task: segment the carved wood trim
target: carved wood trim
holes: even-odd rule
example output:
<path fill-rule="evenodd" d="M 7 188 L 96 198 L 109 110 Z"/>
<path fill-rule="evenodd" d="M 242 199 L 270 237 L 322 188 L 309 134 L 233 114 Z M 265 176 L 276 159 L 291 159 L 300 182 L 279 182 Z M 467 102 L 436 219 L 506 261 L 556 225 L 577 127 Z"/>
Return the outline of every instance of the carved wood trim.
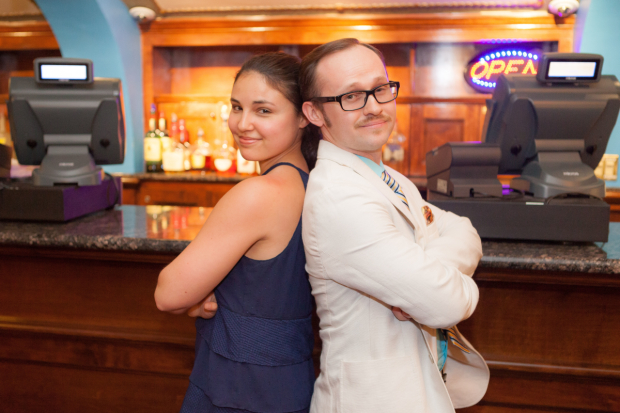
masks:
<path fill-rule="evenodd" d="M 136 340 L 115 336 L 60 334 L 53 331 L 31 331 L 25 328 L 17 329 L 0 325 L 0 335 L 3 339 L 0 343 L 0 359 L 16 363 L 32 363 L 42 365 L 52 365 L 90 370 L 114 371 L 125 374 L 181 375 L 186 378 L 190 374 L 194 353 L 195 337 L 188 337 L 182 342 L 164 342 L 153 336 L 153 340 Z"/>
<path fill-rule="evenodd" d="M 0 50 L 50 50 L 59 49 L 59 46 L 51 29 L 48 23 L 43 21 L 39 22 L 35 21 L 27 21 L 25 22 L 0 22 Z"/>
<path fill-rule="evenodd" d="M 195 337 L 165 334 L 158 334 L 152 331 L 138 331 L 134 329 L 125 330 L 120 327 L 107 328 L 102 326 L 94 326 L 77 324 L 43 322 L 12 317 L 8 317 L 0 316 L 0 331 L 11 331 L 32 334 L 49 334 L 61 336 L 69 336 L 77 338 L 101 338 L 132 341 L 138 342 L 157 343 L 174 344 L 185 345 L 193 347 L 195 343 Z"/>
<path fill-rule="evenodd" d="M 478 283 L 483 282 L 517 283 L 524 284 L 541 284 L 571 286 L 604 287 L 620 288 L 620 276 L 616 274 L 584 273 L 563 272 L 549 271 L 534 271 L 498 269 L 490 267 L 483 267 L 479 266 L 475 273 L 474 278 Z M 485 265 L 484 261 L 481 265 Z"/>
<path fill-rule="evenodd" d="M 524 373 L 547 374 L 591 378 L 620 379 L 620 369 L 611 369 L 593 368 L 566 366 L 518 363 L 485 360 L 490 369 L 495 370 Z"/>
<path fill-rule="evenodd" d="M 378 2 L 368 3 L 360 2 L 347 4 L 341 2 L 329 4 L 302 4 L 298 5 L 288 4 L 238 5 L 165 8 L 160 6 L 161 13 L 165 15 L 175 14 L 237 12 L 271 12 L 292 11 L 296 12 L 305 11 L 338 11 L 336 12 L 367 10 L 377 11 L 394 10 L 414 10 L 439 8 L 444 9 L 496 9 L 509 8 L 513 9 L 532 8 L 539 8 L 545 3 L 541 0 L 456 0 L 448 2 L 444 1 L 422 1 L 410 0 L 406 2 Z"/>
<path fill-rule="evenodd" d="M 473 12 L 433 13 L 377 14 L 334 15 L 330 14 L 298 16 L 264 16 L 206 17 L 181 17 L 159 18 L 152 22 L 140 25 L 141 29 L 145 34 L 183 32 L 192 32 L 217 28 L 223 28 L 232 30 L 246 28 L 280 27 L 298 29 L 308 27 L 332 27 L 363 26 L 358 29 L 367 31 L 382 26 L 398 29 L 414 26 L 419 29 L 439 28 L 470 27 L 488 28 L 493 27 L 501 27 L 508 30 L 513 29 L 527 30 L 544 28 L 563 29 L 572 29 L 575 23 L 575 17 L 558 18 L 544 11 L 500 12 L 493 12 L 477 13 Z"/>
<path fill-rule="evenodd" d="M 0 255 L 31 257 L 42 257 L 60 259 L 69 259 L 110 261 L 129 262 L 139 262 L 161 264 L 169 264 L 179 253 L 147 253 L 105 250 L 100 251 L 79 249 L 71 250 L 64 247 L 58 249 L 33 246 L 5 246 L 0 246 Z"/>

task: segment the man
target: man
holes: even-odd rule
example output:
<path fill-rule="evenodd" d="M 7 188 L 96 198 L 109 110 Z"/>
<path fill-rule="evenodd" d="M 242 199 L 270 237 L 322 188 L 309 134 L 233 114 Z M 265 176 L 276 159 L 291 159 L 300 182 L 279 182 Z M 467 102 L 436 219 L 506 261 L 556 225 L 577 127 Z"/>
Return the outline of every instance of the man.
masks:
<path fill-rule="evenodd" d="M 321 372 L 315 385 L 311 413 L 407 413 L 418 412 L 441 413 L 475 404 L 482 398 L 488 385 L 489 373 L 486 363 L 454 326 L 472 314 L 478 301 L 478 289 L 471 278 L 482 254 L 480 239 L 468 219 L 441 210 L 425 202 L 413 184 L 404 176 L 381 163 L 381 150 L 393 128 L 396 116 L 395 100 L 399 85 L 389 81 L 381 53 L 371 46 L 359 43 L 356 39 L 343 39 L 318 47 L 302 60 L 300 83 L 304 100 L 303 111 L 309 121 L 321 129 L 323 139 L 319 144 L 317 165 L 310 175 L 304 206 L 302 228 L 309 275 L 320 321 L 320 335 L 322 339 Z"/>

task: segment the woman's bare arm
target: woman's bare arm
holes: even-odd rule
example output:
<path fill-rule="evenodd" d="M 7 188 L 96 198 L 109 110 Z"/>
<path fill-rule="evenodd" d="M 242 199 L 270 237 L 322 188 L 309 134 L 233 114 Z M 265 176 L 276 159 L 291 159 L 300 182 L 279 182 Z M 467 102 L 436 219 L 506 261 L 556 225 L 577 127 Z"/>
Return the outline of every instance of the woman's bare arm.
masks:
<path fill-rule="evenodd" d="M 180 314 L 190 310 L 198 304 L 202 305 L 205 299 L 230 271 L 252 245 L 266 236 L 268 232 L 267 219 L 272 210 L 273 202 L 277 202 L 277 198 L 273 197 L 274 185 L 270 180 L 261 177 L 240 182 L 221 199 L 211 213 L 207 221 L 197 236 L 179 256 L 160 273 L 155 293 L 155 300 L 159 310 Z"/>

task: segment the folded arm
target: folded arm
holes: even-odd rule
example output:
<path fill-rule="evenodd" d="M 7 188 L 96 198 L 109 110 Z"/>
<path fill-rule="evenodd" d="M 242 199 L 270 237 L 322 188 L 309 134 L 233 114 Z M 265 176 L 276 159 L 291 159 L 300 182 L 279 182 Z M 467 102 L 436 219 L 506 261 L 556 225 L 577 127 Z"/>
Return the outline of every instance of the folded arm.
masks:
<path fill-rule="evenodd" d="M 316 251 L 327 277 L 350 288 L 361 291 L 378 299 L 389 305 L 398 307 L 422 324 L 437 328 L 453 326 L 473 313 L 478 300 L 478 290 L 474 282 L 449 262 L 426 252 L 422 247 L 400 233 L 394 224 L 387 209 L 392 206 L 368 196 L 366 188 L 340 185 L 324 189 L 321 193 L 316 194 L 304 206 L 304 227 L 309 240 L 316 240 Z"/>
<path fill-rule="evenodd" d="M 188 312 L 196 316 L 208 316 L 212 305 L 209 296 L 215 288 L 224 278 L 252 245 L 264 237 L 266 232 L 263 223 L 271 205 L 264 200 L 271 189 L 259 180 L 239 182 L 218 203 L 209 216 L 205 224 L 196 237 L 177 258 L 161 271 L 155 293 L 155 300 L 158 308 L 163 311 L 179 314 Z"/>
<path fill-rule="evenodd" d="M 468 218 L 458 216 L 450 212 L 444 211 L 430 204 L 427 204 L 432 210 L 439 233 L 438 237 L 426 243 L 424 250 L 428 255 L 440 259 L 444 264 L 454 266 L 462 273 L 472 277 L 482 255 L 482 249 L 480 237 Z"/>

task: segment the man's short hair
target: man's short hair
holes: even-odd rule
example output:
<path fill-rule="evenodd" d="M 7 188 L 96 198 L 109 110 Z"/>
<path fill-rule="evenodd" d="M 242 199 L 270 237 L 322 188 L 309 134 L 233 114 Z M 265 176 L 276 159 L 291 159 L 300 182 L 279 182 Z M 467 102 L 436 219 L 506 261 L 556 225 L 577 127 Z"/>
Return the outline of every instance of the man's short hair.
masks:
<path fill-rule="evenodd" d="M 347 49 L 358 45 L 368 48 L 378 55 L 385 67 L 385 60 L 383 54 L 376 48 L 368 44 L 359 42 L 359 40 L 354 38 L 344 38 L 324 44 L 314 49 L 302 59 L 300 71 L 299 83 L 303 101 L 308 101 L 315 97 L 319 97 L 320 91 L 317 84 L 316 73 L 316 69 L 321 59 L 327 56 Z M 322 111 L 322 104 L 317 105 Z"/>

